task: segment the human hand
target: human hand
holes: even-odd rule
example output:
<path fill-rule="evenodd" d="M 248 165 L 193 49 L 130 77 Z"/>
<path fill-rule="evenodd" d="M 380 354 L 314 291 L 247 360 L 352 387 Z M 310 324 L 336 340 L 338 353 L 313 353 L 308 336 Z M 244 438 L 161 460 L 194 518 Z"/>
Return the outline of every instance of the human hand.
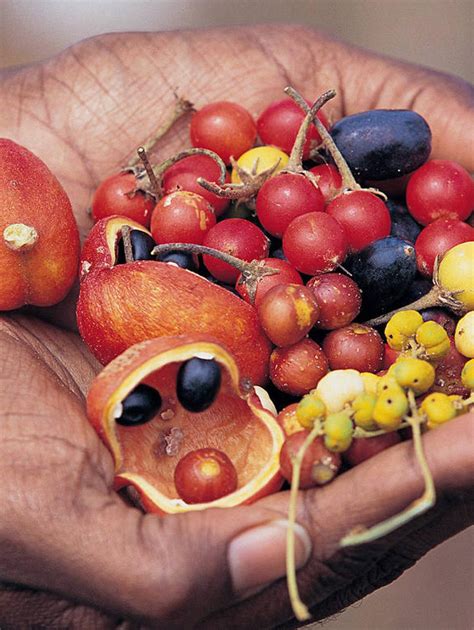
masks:
<path fill-rule="evenodd" d="M 112 460 L 85 421 L 79 387 L 85 388 L 95 369 L 74 337 L 33 320 L 8 318 L 8 341 L 1 347 L 19 357 L 20 374 L 4 359 L 6 401 L 1 408 L 21 415 L 22 437 L 18 440 L 18 415 L 11 416 L 2 445 L 3 485 L 2 505 L 9 505 L 3 538 L 0 579 L 55 593 L 4 591 L 0 600 L 0 624 L 6 628 L 28 623 L 28 601 L 34 610 L 30 623 L 106 628 L 116 626 L 123 617 L 140 619 L 150 624 L 183 627 L 205 618 L 205 627 L 273 627 L 292 617 L 283 581 L 251 599 L 207 618 L 214 610 L 225 609 L 235 601 L 226 550 L 232 539 L 245 529 L 274 519 L 286 513 L 288 498 L 283 492 L 248 508 L 160 519 L 127 507 L 111 492 Z M 4 119 L 0 133 L 19 141 L 43 158 L 64 184 L 72 200 L 83 234 L 90 226 L 85 212 L 91 193 L 100 180 L 117 169 L 160 122 L 160 117 L 173 106 L 173 89 L 199 106 L 219 98 L 235 100 L 257 113 L 290 83 L 310 98 L 333 86 L 342 97 L 328 107 L 331 118 L 373 107 L 412 107 L 426 117 L 434 132 L 434 155 L 455 159 L 474 169 L 467 139 L 470 87 L 457 80 L 351 49 L 303 29 L 260 27 L 187 33 L 115 35 L 92 39 L 42 65 L 5 75 L 1 88 Z M 301 576 L 303 598 L 314 605 L 317 618 L 325 617 L 396 577 L 427 550 L 472 522 L 472 506 L 466 494 L 472 480 L 473 462 L 466 433 L 472 430 L 472 417 L 465 416 L 425 437 L 429 460 L 441 497 L 433 511 L 383 540 L 355 550 L 338 551 L 337 540 L 360 521 L 368 525 L 396 512 L 421 493 L 421 479 L 409 443 L 404 443 L 340 477 L 325 489 L 303 493 L 299 521 L 306 526 L 314 543 L 313 557 Z M 162 158 L 188 144 L 184 122 L 157 147 Z M 40 347 L 52 343 L 63 359 L 57 370 L 68 386 L 60 387 L 47 365 L 49 353 Z M 269 557 L 274 579 L 285 572 L 279 545 Z M 457 444 L 455 462 L 448 444 Z M 32 507 L 35 511 L 35 529 L 30 528 Z M 380 469 L 388 478 L 380 482 Z M 29 327 L 36 339 L 23 331 Z M 86 605 L 67 604 L 77 600 Z"/>

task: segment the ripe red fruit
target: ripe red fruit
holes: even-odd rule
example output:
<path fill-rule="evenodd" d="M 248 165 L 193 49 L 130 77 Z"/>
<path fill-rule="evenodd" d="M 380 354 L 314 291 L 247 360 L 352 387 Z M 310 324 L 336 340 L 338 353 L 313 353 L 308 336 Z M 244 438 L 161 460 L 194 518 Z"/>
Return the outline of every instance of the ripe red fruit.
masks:
<path fill-rule="evenodd" d="M 324 198 L 326 204 L 328 203 L 341 192 L 342 184 L 342 177 L 337 167 L 332 164 L 321 164 L 323 165 L 318 165 L 310 169 L 310 172 L 314 174 L 318 179 L 318 186 Z"/>
<path fill-rule="evenodd" d="M 187 243 L 202 244 L 204 238 L 210 228 L 216 224 L 215 214 L 209 203 L 202 197 L 195 193 L 184 191 L 177 191 L 162 198 L 158 203 L 153 211 L 150 230 L 154 239 L 157 244 L 176 243 L 180 242 Z"/>
<path fill-rule="evenodd" d="M 150 223 L 151 212 L 155 206 L 156 202 L 153 196 L 139 189 L 140 186 L 134 173 L 130 171 L 124 171 L 111 176 L 104 180 L 95 191 L 91 204 L 92 219 L 96 222 L 103 218 L 115 215 L 119 215 L 124 216 L 139 223 L 147 228 Z"/>
<path fill-rule="evenodd" d="M 327 205 L 326 209 L 327 213 L 338 221 L 344 227 L 348 240 L 350 251 L 355 253 L 360 251 L 374 241 L 389 236 L 391 228 L 391 222 L 390 213 L 385 203 L 375 195 L 367 191 L 357 190 L 342 193 Z"/>
<path fill-rule="evenodd" d="M 323 342 L 322 347 L 332 370 L 341 369 L 354 369 L 360 372 L 377 372 L 382 369 L 384 353 L 384 343 L 379 333 L 373 328 L 360 324 L 352 324 L 346 327 L 329 332 Z"/>
<path fill-rule="evenodd" d="M 324 439 L 321 435 L 313 441 L 308 448 L 303 459 L 300 474 L 300 479 L 299 488 L 303 489 L 313 487 L 324 485 L 333 479 L 337 474 L 341 464 L 341 456 L 328 450 L 324 444 Z M 309 433 L 307 430 L 302 430 L 287 437 L 282 447 L 280 454 L 280 470 L 282 475 L 287 481 L 291 483 L 293 474 L 293 462 Z"/>
<path fill-rule="evenodd" d="M 277 421 L 282 428 L 286 436 L 292 435 L 294 433 L 299 432 L 304 430 L 299 422 L 296 417 L 296 410 L 298 406 L 298 403 L 292 403 L 283 408 L 278 414 Z"/>
<path fill-rule="evenodd" d="M 257 120 L 257 128 L 258 134 L 263 143 L 276 146 L 281 149 L 286 153 L 290 154 L 300 127 L 303 121 L 305 114 L 300 107 L 289 98 L 285 98 L 271 103 L 260 115 Z M 303 159 L 308 159 L 311 153 L 321 142 L 321 138 L 315 127 L 311 125 L 308 131 L 303 153 Z M 325 127 L 328 128 L 328 122 L 326 117 L 322 111 L 318 111 L 317 115 Z"/>
<path fill-rule="evenodd" d="M 420 233 L 415 242 L 416 261 L 419 272 L 423 275 L 430 277 L 433 273 L 436 256 L 441 256 L 447 251 L 456 245 L 469 241 L 474 241 L 474 228 L 462 221 L 442 218 L 435 221 L 426 226 Z"/>
<path fill-rule="evenodd" d="M 468 172 L 460 165 L 453 161 L 447 160 L 430 160 L 414 172 L 409 181 L 406 192 L 407 205 L 410 213 L 421 225 L 426 225 L 440 218 L 467 220 L 474 207 L 474 184 Z"/>
<path fill-rule="evenodd" d="M 199 177 L 211 182 L 217 182 L 220 176 L 220 171 L 219 167 L 213 159 L 207 155 L 199 154 L 189 156 L 180 160 L 168 168 L 165 172 L 162 181 L 163 192 L 166 194 L 179 190 L 183 190 L 197 193 L 206 199 L 214 209 L 216 216 L 220 216 L 225 211 L 231 201 L 223 197 L 219 197 L 206 189 L 196 182 Z M 225 181 L 230 182 L 230 176 L 228 173 Z"/>
<path fill-rule="evenodd" d="M 203 245 L 232 255 L 244 261 L 260 260 L 268 256 L 269 248 L 269 241 L 261 229 L 249 221 L 244 219 L 235 218 L 222 220 L 210 229 L 204 238 Z M 224 262 L 209 255 L 203 255 L 204 264 L 208 270 L 217 280 L 229 284 L 234 284 L 240 274 L 239 270 Z"/>
<path fill-rule="evenodd" d="M 303 284 L 302 278 L 292 265 L 285 260 L 276 258 L 265 258 L 261 260 L 262 267 L 276 269 L 278 273 L 261 277 L 258 281 L 254 303 L 257 308 L 266 293 L 275 286 L 282 284 Z M 246 284 L 242 280 L 242 275 L 240 275 L 235 286 L 236 290 L 245 301 L 251 303 Z"/>
<path fill-rule="evenodd" d="M 301 174 L 288 172 L 279 174 L 267 180 L 259 190 L 256 200 L 256 210 L 258 218 L 263 227 L 273 236 L 281 237 L 290 223 L 296 217 L 311 212 L 324 211 L 324 199 L 320 190 L 305 176 Z"/>
<path fill-rule="evenodd" d="M 401 352 L 393 349 L 386 343 L 384 345 L 384 354 L 383 358 L 382 369 L 388 370 L 391 365 L 395 363 L 398 358 Z"/>
<path fill-rule="evenodd" d="M 177 464 L 174 475 L 174 482 L 179 496 L 187 503 L 193 504 L 213 501 L 233 492 L 237 489 L 238 482 L 236 469 L 227 455 L 221 451 L 213 448 L 202 448 L 188 453 Z"/>
<path fill-rule="evenodd" d="M 313 212 L 297 217 L 290 223 L 283 236 L 283 250 L 287 259 L 298 271 L 310 275 L 314 275 L 318 273 L 331 271 L 344 261 L 348 250 L 348 240 L 344 229 L 336 219 L 323 212 Z"/>
<path fill-rule="evenodd" d="M 343 459 L 352 466 L 355 466 L 376 455 L 386 449 L 400 442 L 401 439 L 398 433 L 396 431 L 369 438 L 357 438 L 353 439 L 350 448 L 343 453 Z"/>
<path fill-rule="evenodd" d="M 250 113 L 243 107 L 235 103 L 224 101 L 220 101 L 208 104 L 194 114 L 191 120 L 190 131 L 192 146 L 211 150 L 218 154 L 226 164 L 230 164 L 230 157 L 238 158 L 253 146 L 256 138 L 256 125 Z"/>
<path fill-rule="evenodd" d="M 308 281 L 307 287 L 310 288 L 315 296 L 320 309 L 319 317 L 315 325 L 318 328 L 325 330 L 331 330 L 344 327 L 349 324 L 356 318 L 360 311 L 362 301 L 361 292 L 357 284 L 348 276 L 338 273 L 328 273 L 315 276 Z"/>
<path fill-rule="evenodd" d="M 282 284 L 270 289 L 261 300 L 257 308 L 258 316 L 263 329 L 271 341 L 278 346 L 289 346 L 301 340 L 313 326 L 319 316 L 319 307 L 310 289 L 302 285 Z"/>
<path fill-rule="evenodd" d="M 270 358 L 270 379 L 279 390 L 294 396 L 301 396 L 314 389 L 319 381 L 329 370 L 327 358 L 319 345 L 309 338 L 305 338 L 294 345 L 283 348 L 275 348 Z"/>

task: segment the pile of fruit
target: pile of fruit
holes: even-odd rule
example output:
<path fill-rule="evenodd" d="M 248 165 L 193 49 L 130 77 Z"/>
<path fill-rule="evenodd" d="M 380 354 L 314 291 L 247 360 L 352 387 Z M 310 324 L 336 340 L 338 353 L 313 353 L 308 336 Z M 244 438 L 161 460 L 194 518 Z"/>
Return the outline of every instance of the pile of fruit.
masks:
<path fill-rule="evenodd" d="M 322 107 L 336 95 L 329 90 L 312 105 L 289 87 L 287 97 L 270 104 L 256 119 L 236 103 L 215 102 L 195 112 L 187 101 L 179 100 L 169 120 L 122 170 L 100 183 L 89 210 L 95 223 L 82 248 L 77 319 L 82 338 L 105 367 L 93 383 L 88 398 L 88 417 L 116 460 L 116 487 L 133 486 L 135 499 L 144 509 L 167 513 L 246 503 L 291 483 L 290 520 L 295 518 L 297 490 L 324 485 L 344 470 L 403 440 L 412 438 L 425 481 L 424 495 L 400 514 L 372 528 L 348 533 L 341 544 L 353 545 L 380 537 L 430 507 L 435 501 L 434 485 L 423 454 L 421 434 L 467 411 L 474 402 L 474 228 L 469 222 L 474 206 L 474 182 L 462 166 L 448 160 L 430 160 L 431 133 L 426 121 L 412 110 L 372 110 L 343 118 L 331 126 Z M 160 164 L 151 164 L 154 146 L 176 119 L 191 112 L 190 147 Z M 25 256 L 35 249 L 31 233 L 13 223 L 2 232 L 7 247 Z M 290 593 L 297 618 L 307 618 L 307 611 L 298 598 L 292 560 L 293 541 L 290 528 L 288 567 Z M 1 308 L 16 308 L 21 299 L 5 302 Z"/>

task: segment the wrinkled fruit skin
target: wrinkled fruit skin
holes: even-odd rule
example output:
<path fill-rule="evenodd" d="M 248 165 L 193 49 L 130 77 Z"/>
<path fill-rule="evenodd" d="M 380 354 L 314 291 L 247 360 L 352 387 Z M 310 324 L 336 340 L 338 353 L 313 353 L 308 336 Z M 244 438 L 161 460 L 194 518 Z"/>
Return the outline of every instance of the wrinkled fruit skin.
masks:
<path fill-rule="evenodd" d="M 77 318 L 80 334 L 98 360 L 105 364 L 136 342 L 157 337 L 185 334 L 209 334 L 226 346 L 235 357 L 243 377 L 249 378 L 254 384 L 261 384 L 266 380 L 271 346 L 260 325 L 254 308 L 233 294 L 190 271 L 159 261 L 140 261 L 114 266 L 113 243 L 116 226 L 124 223 L 136 227 L 130 222 L 116 217 L 96 224 L 84 246 L 81 268 L 83 273 L 77 309 Z"/>
<path fill-rule="evenodd" d="M 252 502 L 280 489 L 283 481 L 279 469 L 279 454 L 284 441 L 284 433 L 277 421 L 270 400 L 252 387 L 243 386 L 236 362 L 223 346 L 207 335 L 183 335 L 148 340 L 134 345 L 106 366 L 93 381 L 87 396 L 87 414 L 89 421 L 113 456 L 115 470 L 114 485 L 116 490 L 126 486 L 134 488 L 133 497 L 144 510 L 161 514 L 199 510 L 211 507 L 228 507 Z M 180 499 L 174 480 L 174 473 L 179 462 L 189 453 L 197 449 L 212 448 L 215 443 L 229 457 L 238 474 L 238 486 L 236 490 L 220 498 L 201 503 L 187 503 Z M 190 412 L 181 405 L 176 396 L 177 373 L 182 364 L 204 354 L 213 358 L 221 367 L 222 381 L 219 393 L 209 408 L 198 414 Z M 163 404 L 147 423 L 132 427 L 120 425 L 117 421 L 121 404 L 136 387 L 144 382 L 158 391 Z"/>
<path fill-rule="evenodd" d="M 12 310 L 27 304 L 49 306 L 57 303 L 65 297 L 77 276 L 80 248 L 78 231 L 68 196 L 56 178 L 42 161 L 27 149 L 7 139 L 0 139 L 0 310 Z M 3 234 L 6 227 L 13 224 L 22 224 L 34 228 L 37 234 L 37 241 L 30 247 L 14 251 L 6 245 Z"/>

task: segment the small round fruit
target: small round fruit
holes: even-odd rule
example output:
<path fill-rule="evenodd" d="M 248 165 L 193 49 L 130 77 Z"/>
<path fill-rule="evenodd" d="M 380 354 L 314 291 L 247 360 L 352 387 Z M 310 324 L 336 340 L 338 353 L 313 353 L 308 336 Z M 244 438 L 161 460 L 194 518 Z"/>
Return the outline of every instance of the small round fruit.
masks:
<path fill-rule="evenodd" d="M 258 316 L 263 329 L 271 341 L 276 345 L 282 347 L 292 345 L 303 339 L 316 322 L 319 314 L 319 308 L 311 290 L 302 285 L 282 284 L 274 287 L 267 292 L 261 300 L 257 308 Z"/>
<path fill-rule="evenodd" d="M 468 218 L 474 207 L 474 184 L 468 172 L 460 165 L 453 161 L 445 160 L 430 160 L 414 172 L 408 183 L 406 195 L 408 209 L 414 218 L 422 225 L 426 225 L 442 217 L 452 219 L 464 220 Z"/>
<path fill-rule="evenodd" d="M 331 452 L 342 452 L 348 449 L 352 441 L 354 430 L 353 422 L 345 412 L 336 412 L 327 416 L 324 423 L 324 444 Z"/>
<path fill-rule="evenodd" d="M 417 330 L 415 338 L 418 343 L 423 346 L 427 357 L 434 360 L 436 359 L 440 359 L 446 355 L 450 348 L 450 343 L 448 335 L 445 329 L 435 321 L 430 320 L 423 323 Z"/>
<path fill-rule="evenodd" d="M 474 359 L 470 359 L 472 360 L 467 361 L 462 370 L 461 375 L 462 383 L 467 389 L 474 390 Z"/>
<path fill-rule="evenodd" d="M 310 445 L 307 450 L 303 459 L 300 471 L 300 477 L 299 488 L 303 489 L 323 485 L 331 481 L 337 474 L 341 464 L 340 456 L 336 453 L 330 451 L 326 448 L 322 437 L 317 437 Z M 280 457 L 280 470 L 282 475 L 287 481 L 291 483 L 293 475 L 293 466 L 294 460 L 309 434 L 309 431 L 303 430 L 289 436 L 285 441 L 281 450 Z"/>
<path fill-rule="evenodd" d="M 201 196 L 195 193 L 184 191 L 177 191 L 162 198 L 155 207 L 152 214 L 150 230 L 157 244 L 176 243 L 190 243 L 201 244 L 210 228 L 216 224 L 215 214 L 209 203 Z"/>
<path fill-rule="evenodd" d="M 360 394 L 352 401 L 351 406 L 353 413 L 352 417 L 356 425 L 361 428 L 368 431 L 375 430 L 377 426 L 373 418 L 373 413 L 377 398 L 376 394 L 364 391 L 364 392 Z"/>
<path fill-rule="evenodd" d="M 456 416 L 456 409 L 452 401 L 448 395 L 438 392 L 434 392 L 427 396 L 422 402 L 420 408 L 426 416 L 428 421 L 428 427 L 433 428 L 450 420 Z"/>
<path fill-rule="evenodd" d="M 322 164 L 311 168 L 308 170 L 318 178 L 318 186 L 320 189 L 326 204 L 328 203 L 340 193 L 342 188 L 342 177 L 337 167 L 332 164 Z"/>
<path fill-rule="evenodd" d="M 231 157 L 238 158 L 252 147 L 256 138 L 256 125 L 250 113 L 240 105 L 232 102 L 218 101 L 205 106 L 195 113 L 191 120 L 190 130 L 191 142 L 193 146 L 208 149 L 218 154 L 227 165 Z"/>
<path fill-rule="evenodd" d="M 279 149 L 273 146 L 259 146 L 251 149 L 242 154 L 237 161 L 237 165 L 242 169 L 249 173 L 254 175 L 259 174 L 268 169 L 276 165 L 273 175 L 275 175 L 285 168 L 288 164 L 289 156 Z M 231 175 L 231 182 L 235 184 L 242 183 L 241 179 L 236 168 L 233 168 Z"/>
<path fill-rule="evenodd" d="M 396 430 L 400 425 L 404 416 L 408 412 L 409 406 L 408 399 L 400 386 L 392 385 L 383 390 L 377 397 L 373 412 L 373 418 L 379 428 L 389 431 Z"/>
<path fill-rule="evenodd" d="M 207 232 L 203 241 L 203 245 L 234 256 L 245 261 L 260 260 L 268 256 L 269 248 L 269 241 L 262 230 L 248 220 L 237 218 L 221 220 Z M 229 284 L 234 284 L 241 272 L 227 263 L 209 255 L 203 255 L 204 264 L 208 270 L 217 280 Z"/>
<path fill-rule="evenodd" d="M 314 425 L 315 421 L 324 417 L 326 410 L 325 405 L 319 397 L 313 393 L 311 393 L 304 396 L 298 404 L 296 410 L 296 418 L 301 427 L 307 429 L 311 429 Z"/>
<path fill-rule="evenodd" d="M 278 413 L 277 418 L 277 422 L 282 428 L 286 436 L 292 435 L 294 433 L 304 430 L 297 418 L 297 411 L 298 403 L 291 403 L 285 407 Z"/>
<path fill-rule="evenodd" d="M 366 460 L 391 447 L 400 442 L 400 435 L 395 431 L 389 433 L 368 438 L 358 438 L 354 439 L 349 449 L 343 453 L 343 457 L 346 462 L 352 466 L 356 466 Z"/>
<path fill-rule="evenodd" d="M 115 215 L 120 215 L 136 221 L 146 227 L 149 226 L 151 214 L 156 202 L 153 196 L 140 189 L 136 176 L 132 171 L 124 171 L 111 176 L 104 180 L 95 191 L 91 204 L 92 219 L 96 222 L 103 218 Z"/>
<path fill-rule="evenodd" d="M 467 310 L 474 310 L 474 241 L 464 243 L 460 244 L 450 249 L 443 257 L 440 263 L 438 271 L 438 279 L 439 283 L 443 289 L 454 293 L 457 300 L 461 302 Z"/>
<path fill-rule="evenodd" d="M 257 120 L 257 128 L 258 134 L 262 142 L 266 144 L 278 147 L 287 153 L 290 153 L 295 142 L 298 132 L 305 117 L 305 114 L 301 108 L 289 98 L 285 98 L 273 102 L 261 113 Z M 303 151 L 303 159 L 308 159 L 311 153 L 321 142 L 321 138 L 314 125 L 311 125 L 307 133 Z M 318 111 L 317 116 L 325 127 L 329 127 L 326 117 L 322 111 Z M 310 106 L 312 103 L 306 102 Z"/>
<path fill-rule="evenodd" d="M 326 273 L 317 275 L 310 279 L 306 286 L 311 289 L 315 296 L 320 309 L 320 313 L 315 326 L 320 329 L 327 330 L 334 330 L 348 325 L 356 318 L 360 311 L 362 301 L 361 292 L 356 283 L 349 277 L 340 273 Z"/>
<path fill-rule="evenodd" d="M 361 324 L 353 323 L 348 326 L 329 332 L 324 339 L 322 346 L 332 370 L 341 369 L 354 369 L 360 372 L 377 372 L 382 369 L 384 346 L 381 336 L 375 329 Z"/>
<path fill-rule="evenodd" d="M 205 503 L 213 501 L 234 492 L 237 488 L 238 482 L 236 469 L 227 455 L 221 451 L 213 448 L 202 448 L 190 452 L 179 461 L 176 467 L 174 475 L 174 481 L 178 495 L 188 504 Z"/>
<path fill-rule="evenodd" d="M 348 240 L 344 229 L 335 219 L 324 212 L 311 212 L 297 217 L 290 223 L 283 236 L 283 251 L 288 260 L 298 271 L 310 275 L 332 271 L 345 260 L 348 249 Z"/>
<path fill-rule="evenodd" d="M 285 260 L 278 258 L 265 258 L 260 261 L 261 267 L 270 268 L 278 272 L 273 274 L 260 277 L 255 294 L 254 305 L 258 306 L 266 293 L 275 286 L 283 284 L 297 284 L 302 285 L 303 283 L 301 276 L 292 265 Z M 250 297 L 248 293 L 247 286 L 241 274 L 237 280 L 235 288 L 238 294 L 246 301 L 251 303 Z"/>
<path fill-rule="evenodd" d="M 270 359 L 270 379 L 279 390 L 294 396 L 302 396 L 314 389 L 320 380 L 328 371 L 328 361 L 319 345 L 310 339 L 306 338 L 293 345 L 275 349 L 272 353 Z"/>
<path fill-rule="evenodd" d="M 221 372 L 219 364 L 214 359 L 203 359 L 195 357 L 185 362 L 180 366 L 177 377 L 177 394 L 178 400 L 183 407 L 189 411 L 194 412 L 201 412 L 209 408 L 215 399 L 219 391 L 221 383 Z"/>
<path fill-rule="evenodd" d="M 411 388 L 414 392 L 416 396 L 424 393 L 430 389 L 434 382 L 435 378 L 435 370 L 431 364 L 426 361 L 417 358 L 401 356 L 389 369 L 388 376 L 393 376 L 399 385 L 403 388 Z"/>
<path fill-rule="evenodd" d="M 325 375 L 319 382 L 316 389 L 316 393 L 321 399 L 330 413 L 337 412 L 343 409 L 346 404 L 350 403 L 360 394 L 364 391 L 364 381 L 359 372 L 353 369 L 346 369 L 344 370 L 334 370 Z"/>
<path fill-rule="evenodd" d="M 415 247 L 417 266 L 419 272 L 425 276 L 430 277 L 433 275 L 435 260 L 437 256 L 442 256 L 451 248 L 461 243 L 474 240 L 474 228 L 462 221 L 450 219 L 438 219 L 424 228 L 418 236 L 415 242 Z"/>
<path fill-rule="evenodd" d="M 137 229 L 131 229 L 129 233 L 132 259 L 133 261 L 142 260 L 152 260 L 155 258 L 151 253 L 155 245 L 155 241 L 147 232 Z M 124 239 L 120 238 L 116 244 L 116 250 L 115 265 L 119 264 L 123 264 L 127 263 L 125 254 Z"/>
<path fill-rule="evenodd" d="M 120 414 L 115 419 L 116 423 L 120 425 L 129 427 L 138 426 L 150 421 L 158 412 L 162 403 L 161 397 L 157 390 L 144 384 L 140 384 L 134 388 L 122 402 L 119 408 Z"/>
<path fill-rule="evenodd" d="M 423 317 L 418 311 L 409 309 L 400 311 L 392 316 L 386 326 L 384 331 L 388 344 L 392 349 L 400 351 L 404 349 L 408 343 L 415 335 L 417 330 L 423 323 Z"/>
<path fill-rule="evenodd" d="M 463 356 L 470 358 L 474 358 L 474 311 L 470 311 L 459 320 L 456 326 L 455 335 L 455 342 L 456 348 Z"/>
<path fill-rule="evenodd" d="M 327 213 L 339 222 L 345 229 L 349 244 L 349 248 L 352 253 L 361 251 L 374 241 L 390 236 L 391 222 L 390 213 L 385 203 L 378 197 L 368 191 L 358 190 L 344 192 L 331 201 L 326 208 Z"/>

